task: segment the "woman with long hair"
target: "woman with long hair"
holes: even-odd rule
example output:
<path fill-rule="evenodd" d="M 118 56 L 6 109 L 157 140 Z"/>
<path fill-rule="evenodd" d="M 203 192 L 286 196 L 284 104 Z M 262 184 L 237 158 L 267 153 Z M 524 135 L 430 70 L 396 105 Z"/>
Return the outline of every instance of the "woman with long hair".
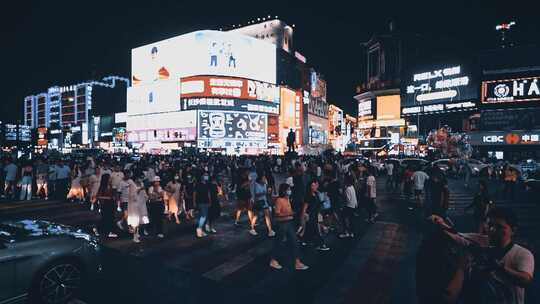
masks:
<path fill-rule="evenodd" d="M 99 189 L 97 195 L 97 199 L 101 206 L 101 220 L 99 226 L 99 234 L 98 230 L 94 229 L 95 235 L 103 234 L 110 238 L 115 238 L 118 236 L 113 232 L 114 222 L 115 201 L 114 203 L 115 194 L 110 181 L 110 175 L 104 174 L 101 179 Z"/>
<path fill-rule="evenodd" d="M 322 236 L 318 222 L 319 214 L 321 210 L 322 204 L 318 191 L 319 183 L 317 179 L 314 179 L 309 182 L 305 199 L 302 210 L 302 217 L 306 219 L 306 224 L 304 240 L 312 243 L 317 246 L 316 249 L 320 251 L 327 251 L 331 249 L 327 246 Z"/>
<path fill-rule="evenodd" d="M 271 255 L 270 267 L 277 269 L 282 269 L 282 267 L 276 259 L 284 239 L 288 249 L 292 250 L 296 270 L 307 270 L 309 267 L 302 263 L 299 257 L 299 251 L 294 222 L 294 215 L 289 198 L 291 191 L 289 184 L 284 183 L 279 186 L 279 195 L 275 202 L 275 208 L 274 213 L 275 225 L 277 228 L 277 236 L 274 242 L 273 249 Z"/>

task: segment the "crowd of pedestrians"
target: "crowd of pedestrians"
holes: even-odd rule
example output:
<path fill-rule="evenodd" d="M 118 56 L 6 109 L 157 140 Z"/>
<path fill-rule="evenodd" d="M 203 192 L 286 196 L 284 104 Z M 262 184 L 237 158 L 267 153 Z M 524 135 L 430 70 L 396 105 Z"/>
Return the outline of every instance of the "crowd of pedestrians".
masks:
<path fill-rule="evenodd" d="M 200 154 L 169 156 L 145 155 L 135 159 L 130 155 L 104 155 L 81 159 L 55 160 L 44 158 L 18 163 L 6 158 L 2 167 L 4 187 L 2 195 L 9 199 L 30 200 L 34 198 L 64 200 L 87 205 L 90 210 L 100 214 L 100 222 L 93 229 L 95 234 L 104 238 L 116 238 L 122 235 L 130 235 L 136 244 L 149 237 L 166 238 L 167 226 L 185 223 L 193 226 L 195 238 L 204 238 L 212 234 L 219 238 L 218 222 L 226 205 L 232 205 L 231 220 L 238 231 L 246 230 L 246 237 L 254 237 L 262 232 L 257 226 L 263 226 L 264 237 L 273 238 L 273 249 L 270 255 L 269 267 L 279 270 L 283 268 L 283 252 L 287 252 L 296 270 L 305 270 L 310 267 L 303 262 L 301 247 L 323 252 L 332 250 L 327 243 L 328 233 L 335 233 L 339 239 L 356 238 L 360 220 L 372 225 L 379 216 L 377 197 L 377 176 L 382 173 L 367 160 L 350 159 L 335 155 L 282 157 L 265 155 L 232 157 L 215 154 Z M 404 166 L 389 160 L 385 165 L 386 189 L 389 193 L 400 192 L 411 200 L 408 209 L 417 210 L 445 228 L 450 197 L 447 176 L 438 166 Z M 494 229 L 516 229 L 512 215 L 498 214 L 490 195 L 488 180 L 480 179 L 478 191 L 467 209 L 473 209 L 473 216 L 479 235 L 491 234 Z M 513 274 L 512 267 L 517 263 L 509 260 L 525 255 L 521 247 L 514 247 L 513 256 L 502 260 L 509 274 L 521 278 L 524 284 L 531 280 L 524 274 Z M 530 273 L 531 262 L 527 261 L 520 271 Z M 504 174 L 505 185 L 513 182 L 510 172 Z M 494 224 L 494 216 L 501 220 Z M 509 246 L 505 240 L 503 246 Z"/>

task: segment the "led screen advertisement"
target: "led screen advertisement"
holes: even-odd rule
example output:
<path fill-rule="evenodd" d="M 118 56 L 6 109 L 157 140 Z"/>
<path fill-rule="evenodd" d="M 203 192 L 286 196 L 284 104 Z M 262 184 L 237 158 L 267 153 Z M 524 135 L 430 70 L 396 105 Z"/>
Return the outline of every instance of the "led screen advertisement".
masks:
<path fill-rule="evenodd" d="M 484 104 L 489 104 L 512 103 L 532 101 L 540 102 L 540 90 L 538 81 L 540 77 L 529 77 L 525 78 L 520 78 L 499 80 L 485 81 L 482 84 L 481 102 Z"/>
<path fill-rule="evenodd" d="M 168 80 L 152 85 L 142 85 L 129 87 L 127 93 L 127 110 L 128 116 L 133 115 L 137 115 L 175 111 L 179 111 L 179 105 L 180 96 L 179 91 L 179 80 L 176 81 L 172 80 Z"/>
<path fill-rule="evenodd" d="M 459 61 L 451 62 L 449 61 L 442 64 L 435 64 L 425 65 L 419 68 L 414 68 L 403 77 L 402 84 L 401 105 L 404 109 L 403 114 L 420 113 L 434 110 L 428 106 L 425 110 L 423 106 L 438 105 L 435 110 L 439 111 L 451 110 L 443 105 L 450 104 L 461 103 L 463 108 L 472 108 L 479 96 L 477 77 L 476 73 L 472 67 L 473 65 L 464 61 Z M 408 108 L 415 109 L 408 112 Z"/>
<path fill-rule="evenodd" d="M 196 132 L 197 111 L 178 111 L 176 112 L 168 112 L 145 115 L 128 116 L 127 123 L 127 134 L 129 142 L 158 141 L 169 138 L 173 138 L 175 133 L 178 133 L 178 138 L 181 140 L 195 140 Z"/>
<path fill-rule="evenodd" d="M 234 77 L 204 76 L 195 76 L 191 77 L 186 77 L 181 79 L 181 97 L 217 97 L 234 98 L 250 100 L 256 100 L 279 103 L 279 87 L 273 84 L 259 81 Z"/>
<path fill-rule="evenodd" d="M 200 110 L 198 113 L 197 131 L 198 135 L 198 146 L 201 148 L 262 148 L 267 148 L 267 114 L 229 111 L 206 111 Z"/>
<path fill-rule="evenodd" d="M 232 110 L 237 111 L 258 112 L 272 114 L 279 114 L 279 104 L 266 102 L 267 101 L 249 100 L 245 100 L 230 98 L 190 97 L 190 98 L 181 98 L 181 110 L 188 110 L 198 109 L 205 110 Z"/>
<path fill-rule="evenodd" d="M 377 120 L 393 120 L 400 119 L 400 95 L 389 95 L 387 96 L 377 96 L 377 110 L 376 112 Z"/>
<path fill-rule="evenodd" d="M 364 120 L 370 120 L 374 119 L 374 116 L 376 112 L 376 108 L 377 104 L 376 105 L 375 99 L 369 98 L 367 99 L 363 99 L 358 102 L 358 116 L 359 120 L 363 121 Z"/>
<path fill-rule="evenodd" d="M 140 47 L 132 49 L 132 81 L 134 86 L 183 77 L 199 75 L 216 75 L 238 77 L 276 84 L 276 48 L 273 44 L 250 37 L 235 33 L 205 30 L 190 33 Z"/>

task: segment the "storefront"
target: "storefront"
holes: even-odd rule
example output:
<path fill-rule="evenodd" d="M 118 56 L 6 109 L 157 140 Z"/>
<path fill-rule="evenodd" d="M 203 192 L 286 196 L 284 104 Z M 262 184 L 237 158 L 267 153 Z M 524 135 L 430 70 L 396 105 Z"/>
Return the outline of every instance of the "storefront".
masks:
<path fill-rule="evenodd" d="M 481 157 L 485 157 L 509 160 L 518 160 L 534 158 L 535 159 L 540 159 L 540 129 L 528 131 L 496 131 L 476 132 L 470 134 L 470 143 L 479 154 Z"/>

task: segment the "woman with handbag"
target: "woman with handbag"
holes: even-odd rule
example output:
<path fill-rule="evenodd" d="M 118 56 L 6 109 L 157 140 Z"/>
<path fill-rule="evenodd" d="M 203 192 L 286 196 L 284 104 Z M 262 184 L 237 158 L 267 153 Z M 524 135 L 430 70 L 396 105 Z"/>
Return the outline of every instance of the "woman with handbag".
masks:
<path fill-rule="evenodd" d="M 254 208 L 253 223 L 252 228 L 249 233 L 254 236 L 258 234 L 253 227 L 256 225 L 259 211 L 263 211 L 266 224 L 268 231 L 268 237 L 274 237 L 275 233 L 272 229 L 272 225 L 269 200 L 268 199 L 268 195 L 271 194 L 271 188 L 268 186 L 266 177 L 263 172 L 258 172 L 255 181 L 252 186 L 252 195 L 254 199 Z"/>

